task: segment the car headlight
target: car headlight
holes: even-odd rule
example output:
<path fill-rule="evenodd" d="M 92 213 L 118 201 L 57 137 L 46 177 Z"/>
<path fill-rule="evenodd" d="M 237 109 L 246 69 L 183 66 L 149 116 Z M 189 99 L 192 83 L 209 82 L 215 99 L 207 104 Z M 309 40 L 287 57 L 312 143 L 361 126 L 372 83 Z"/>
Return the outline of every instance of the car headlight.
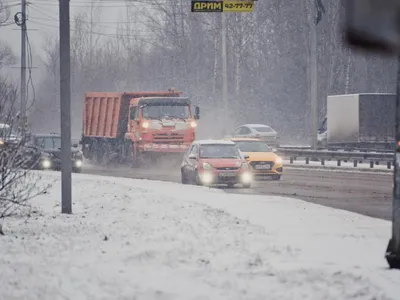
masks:
<path fill-rule="evenodd" d="M 148 129 L 150 125 L 149 122 L 146 121 L 142 123 L 142 127 L 146 129 L 147 127 Z"/>
<path fill-rule="evenodd" d="M 212 168 L 212 167 L 209 163 L 203 162 L 202 166 L 203 168 L 203 169 L 207 170 L 211 170 Z"/>
<path fill-rule="evenodd" d="M 51 166 L 51 161 L 47 159 L 43 159 L 45 160 L 42 160 L 42 167 L 45 169 L 49 169 Z"/>
<path fill-rule="evenodd" d="M 245 172 L 241 175 L 241 179 L 243 183 L 248 183 L 252 182 L 253 178 L 252 174 L 250 173 L 252 172 Z"/>
<path fill-rule="evenodd" d="M 276 157 L 275 162 L 277 164 L 282 164 L 283 163 L 283 159 L 280 157 Z"/>
<path fill-rule="evenodd" d="M 206 172 L 202 174 L 201 175 L 200 177 L 203 184 L 208 185 L 212 183 L 214 178 L 212 173 Z"/>
<path fill-rule="evenodd" d="M 197 122 L 193 121 L 191 121 L 190 126 L 193 128 L 197 127 Z"/>
<path fill-rule="evenodd" d="M 242 163 L 241 168 L 242 169 L 248 169 L 249 167 L 247 163 Z"/>

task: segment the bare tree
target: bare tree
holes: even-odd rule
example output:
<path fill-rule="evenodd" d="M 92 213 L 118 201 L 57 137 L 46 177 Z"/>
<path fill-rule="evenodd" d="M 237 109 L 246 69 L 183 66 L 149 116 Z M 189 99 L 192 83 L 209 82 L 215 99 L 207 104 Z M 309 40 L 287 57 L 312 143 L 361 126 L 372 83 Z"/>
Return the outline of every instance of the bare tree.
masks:
<path fill-rule="evenodd" d="M 9 6 L 7 6 L 4 0 L 0 0 L 0 27 L 2 26 L 6 26 L 10 24 L 10 11 Z"/>
<path fill-rule="evenodd" d="M 35 155 L 30 154 L 27 150 L 25 137 L 19 137 L 15 130 L 18 125 L 18 118 L 16 112 L 17 110 L 15 106 L 18 94 L 16 85 L 7 81 L 5 78 L 0 77 L 0 234 L 4 235 L 2 225 L 5 218 L 16 216 L 25 216 L 29 215 L 31 205 L 30 200 L 39 195 L 45 193 L 49 186 L 44 186 L 40 187 L 38 181 L 40 178 L 37 173 L 31 172 L 31 167 L 37 164 Z"/>
<path fill-rule="evenodd" d="M 6 66 L 12 65 L 15 61 L 15 55 L 14 55 L 10 46 L 0 40 L 0 70 Z"/>

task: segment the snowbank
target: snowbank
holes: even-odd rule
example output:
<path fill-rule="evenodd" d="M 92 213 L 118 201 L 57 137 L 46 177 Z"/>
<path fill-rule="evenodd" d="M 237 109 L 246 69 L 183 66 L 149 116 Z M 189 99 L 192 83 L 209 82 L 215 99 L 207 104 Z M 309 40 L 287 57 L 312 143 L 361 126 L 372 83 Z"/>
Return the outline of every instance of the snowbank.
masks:
<path fill-rule="evenodd" d="M 387 270 L 384 254 L 390 233 L 390 223 L 384 221 L 287 198 L 227 194 L 219 190 L 170 183 L 73 174 L 74 215 L 60 215 L 60 184 L 59 179 L 50 192 L 35 201 L 39 211 L 28 220 L 9 219 L 5 224 L 6 236 L 0 238 L 0 299 L 38 299 L 42 300 L 79 299 L 212 299 L 315 300 L 374 299 L 398 299 L 400 272 Z M 48 171 L 42 180 L 52 181 L 61 175 Z"/>

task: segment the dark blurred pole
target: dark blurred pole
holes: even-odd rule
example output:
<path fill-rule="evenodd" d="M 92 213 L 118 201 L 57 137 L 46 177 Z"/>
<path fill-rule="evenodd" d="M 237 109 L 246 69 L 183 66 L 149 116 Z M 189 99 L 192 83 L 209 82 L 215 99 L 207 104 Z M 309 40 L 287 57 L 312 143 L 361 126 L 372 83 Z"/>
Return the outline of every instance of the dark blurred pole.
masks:
<path fill-rule="evenodd" d="M 70 103 L 71 99 L 70 74 L 70 0 L 59 0 L 59 16 L 60 22 L 59 26 L 60 46 L 60 89 L 61 131 L 61 172 L 62 186 L 61 190 L 62 198 L 62 213 L 68 214 L 72 214 L 71 187 L 71 176 L 72 170 L 71 155 L 71 107 Z"/>
<path fill-rule="evenodd" d="M 393 198 L 392 209 L 392 236 L 389 242 L 386 254 L 386 258 L 390 267 L 393 268 L 400 269 L 400 165 L 400 99 L 400 53 L 398 56 L 397 87 L 396 104 L 396 118 L 395 122 L 396 134 L 396 148 L 395 155 L 394 178 Z"/>
<path fill-rule="evenodd" d="M 21 109 L 20 116 L 20 131 L 22 138 L 25 138 L 25 134 L 26 116 L 26 100 L 27 102 L 26 95 L 26 0 L 21 0 L 21 12 L 22 18 L 21 23 L 22 21 L 21 28 L 21 73 L 20 80 L 21 78 L 20 88 L 21 106 L 20 111 Z"/>
<path fill-rule="evenodd" d="M 221 42 L 222 74 L 222 78 L 223 82 L 222 91 L 223 105 L 224 109 L 223 116 L 224 135 L 226 135 L 228 131 L 228 117 L 229 113 L 228 96 L 228 90 L 227 57 L 227 40 L 226 21 L 226 17 L 224 12 L 222 12 L 221 15 L 221 20 L 222 30 L 221 35 L 222 39 Z"/>

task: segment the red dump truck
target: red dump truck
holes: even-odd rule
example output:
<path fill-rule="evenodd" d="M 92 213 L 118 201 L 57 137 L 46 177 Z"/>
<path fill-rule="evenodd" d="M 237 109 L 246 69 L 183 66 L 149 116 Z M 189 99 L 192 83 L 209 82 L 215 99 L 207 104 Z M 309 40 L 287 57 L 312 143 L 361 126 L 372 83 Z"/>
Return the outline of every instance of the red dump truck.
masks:
<path fill-rule="evenodd" d="M 200 111 L 198 106 L 193 107 L 189 99 L 181 96 L 182 92 L 174 90 L 169 90 L 164 92 L 126 92 L 120 93 L 98 92 L 91 92 L 85 93 L 83 119 L 82 148 L 84 157 L 98 164 L 105 164 L 109 162 L 125 163 L 130 162 L 137 167 L 145 161 L 153 161 L 157 158 L 172 154 L 181 156 L 195 139 L 196 133 L 197 121 L 200 117 Z"/>

